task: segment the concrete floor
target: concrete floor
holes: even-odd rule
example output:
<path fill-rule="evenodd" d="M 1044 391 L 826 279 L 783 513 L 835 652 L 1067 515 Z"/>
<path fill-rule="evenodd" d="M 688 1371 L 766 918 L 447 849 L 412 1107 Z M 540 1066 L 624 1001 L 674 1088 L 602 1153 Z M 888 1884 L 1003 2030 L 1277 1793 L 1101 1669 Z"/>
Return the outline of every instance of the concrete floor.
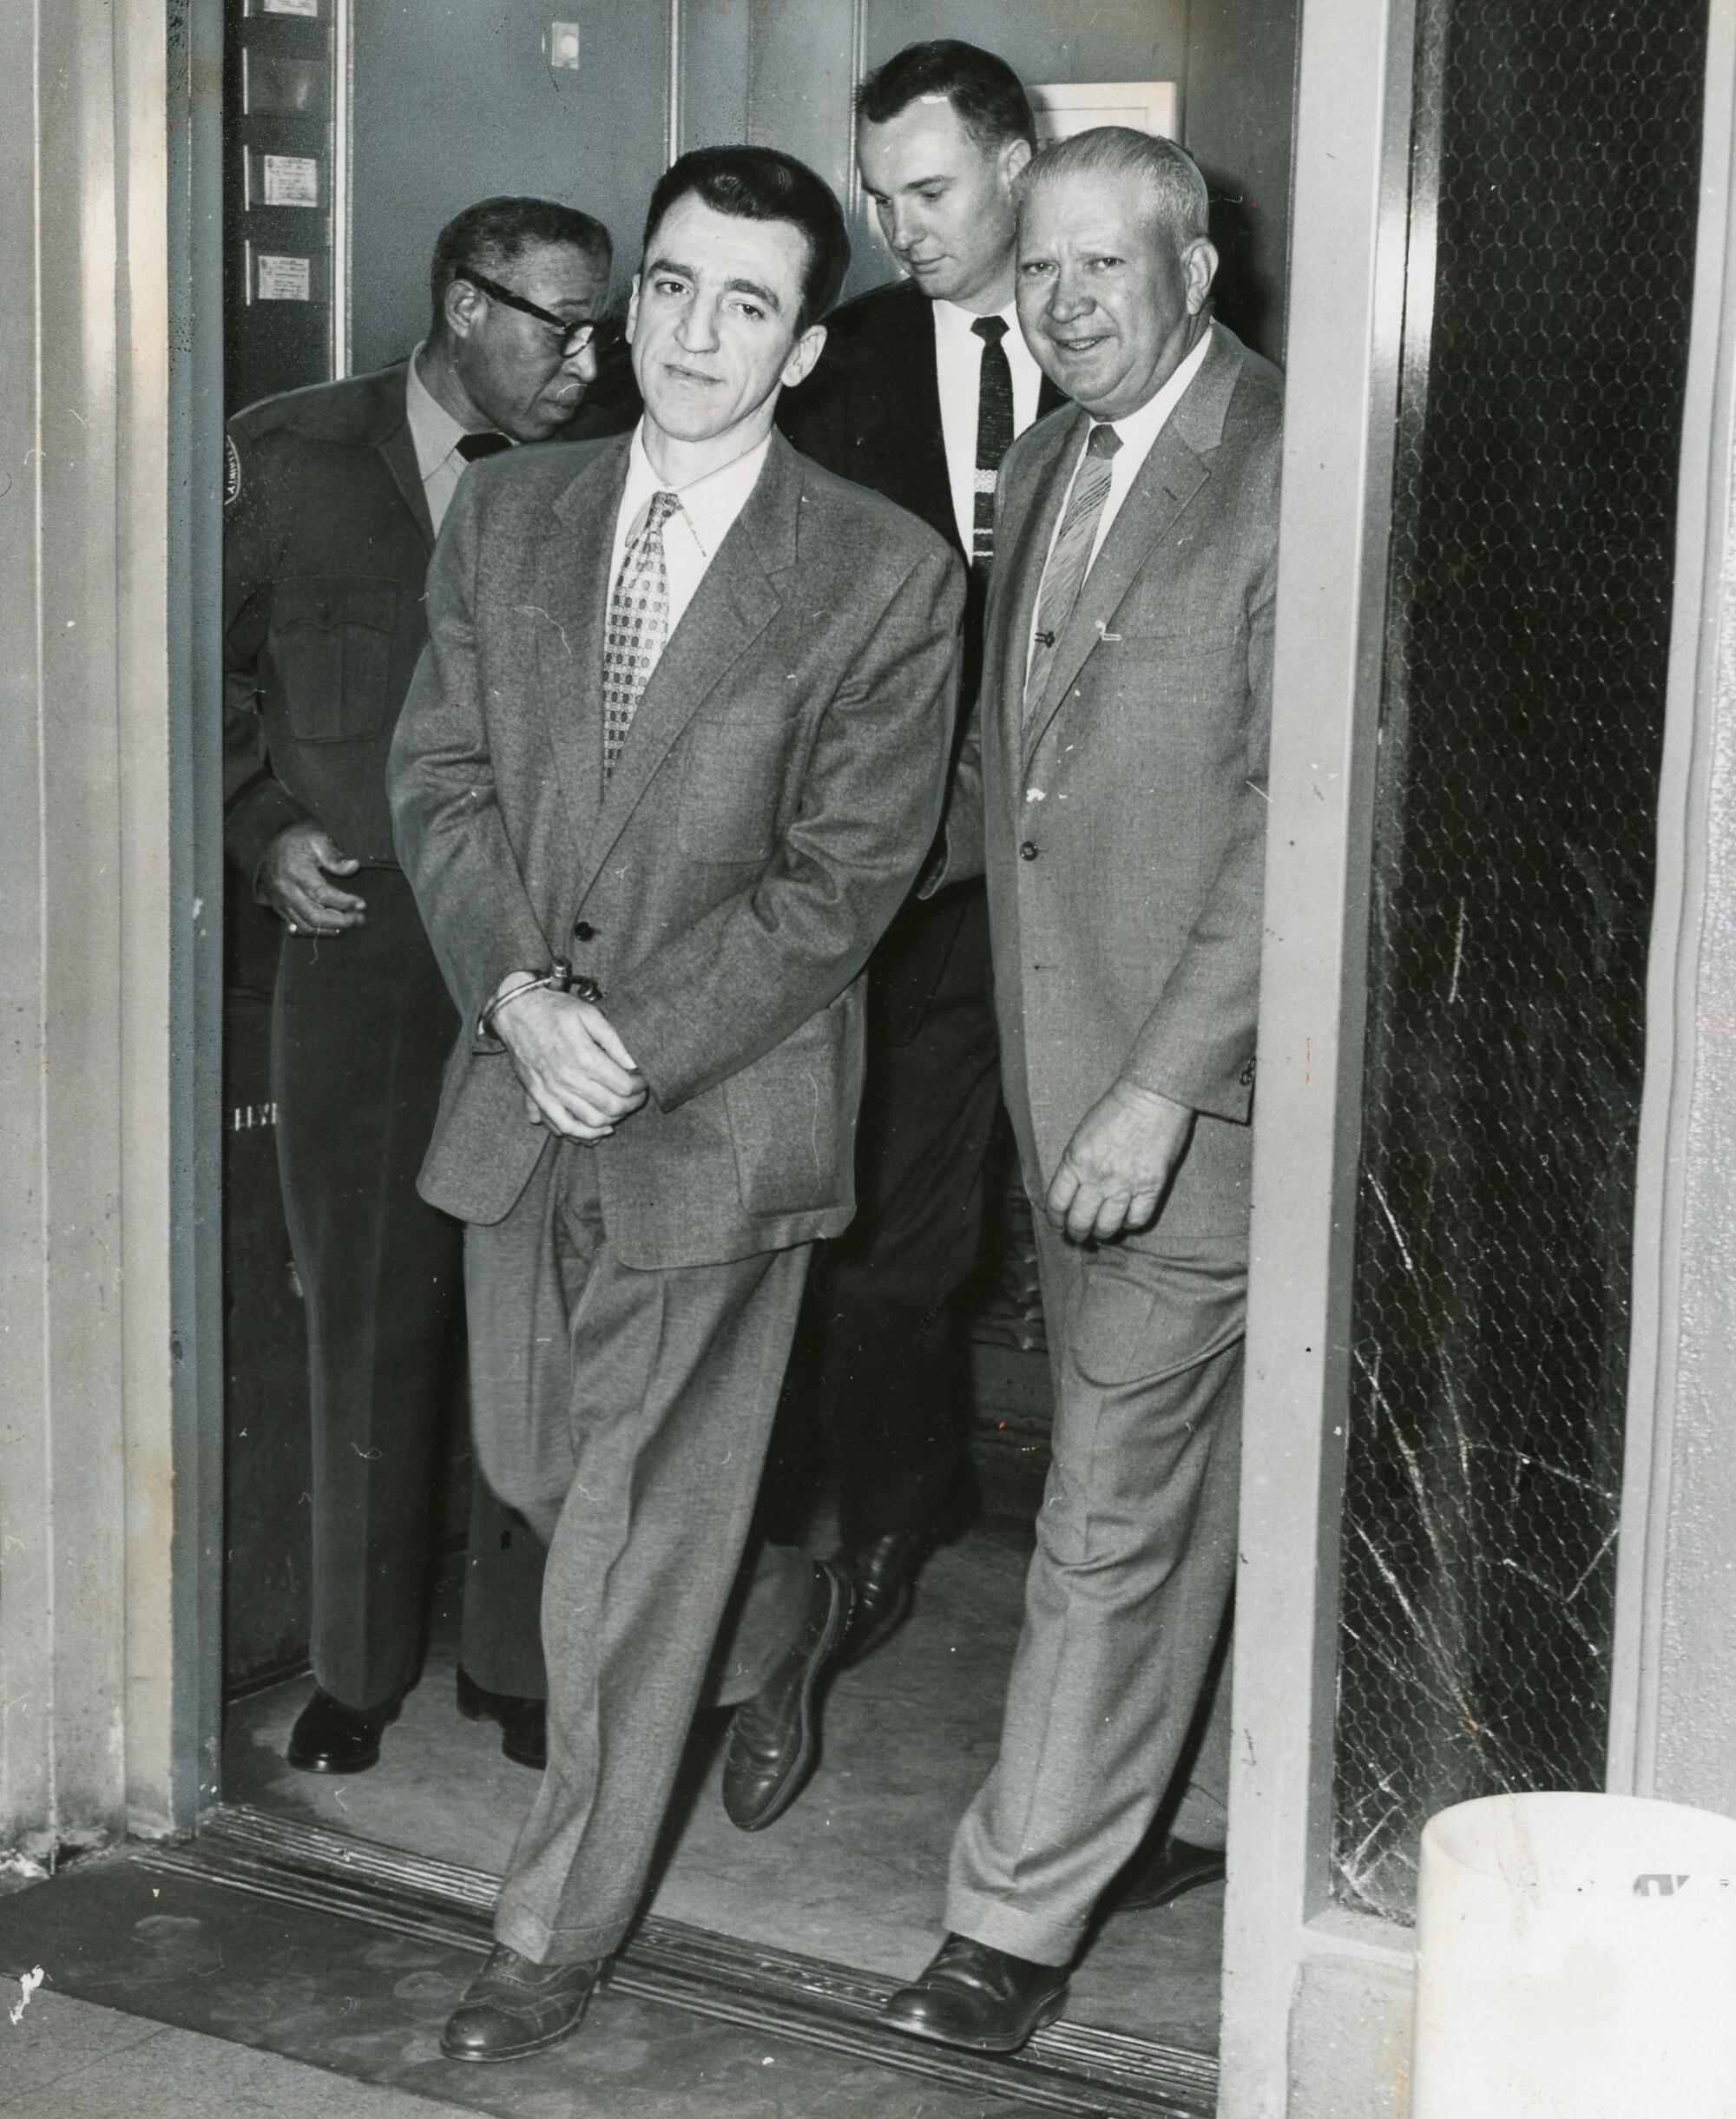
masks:
<path fill-rule="evenodd" d="M 808 1791 L 782 1821 L 763 1835 L 741 1835 L 724 1819 L 717 1790 L 720 1758 L 714 1726 L 696 1733 L 687 1813 L 675 1819 L 671 1850 L 652 1905 L 657 1914 L 737 1938 L 896 1977 L 917 1971 L 938 1941 L 948 1845 L 958 1816 L 995 1757 L 1003 1688 L 1017 1630 L 1028 1546 L 1019 1537 L 981 1527 L 929 1561 L 911 1619 L 880 1652 L 837 1681 L 825 1713 L 824 1761 Z M 331 1780 L 293 1773 L 282 1763 L 282 1744 L 308 1688 L 299 1680 L 233 1707 L 225 1746 L 223 1797 L 498 1875 L 533 1793 L 532 1776 L 503 1759 L 492 1726 L 464 1724 L 454 1711 L 450 1616 L 441 1615 L 424 1678 L 385 1737 L 381 1765 L 365 1775 Z M 1068 2019 L 1208 2053 L 1216 2050 L 1223 1890 L 1214 1886 L 1161 1910 L 1122 1917 L 1104 1927 L 1074 1977 Z"/>

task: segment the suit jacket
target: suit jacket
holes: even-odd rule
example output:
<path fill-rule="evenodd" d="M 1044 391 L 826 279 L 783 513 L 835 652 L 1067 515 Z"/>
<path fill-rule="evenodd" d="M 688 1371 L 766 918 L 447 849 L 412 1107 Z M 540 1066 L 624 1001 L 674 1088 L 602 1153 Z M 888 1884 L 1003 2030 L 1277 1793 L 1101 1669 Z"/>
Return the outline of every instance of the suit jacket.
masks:
<path fill-rule="evenodd" d="M 925 522 L 963 557 L 952 503 L 944 444 L 931 302 L 912 281 L 902 280 L 855 298 L 826 318 L 827 345 L 812 375 L 779 402 L 779 425 L 799 449 L 830 470 L 878 492 Z M 871 976 L 877 1034 L 899 1044 L 911 1040 L 954 948 L 980 951 L 983 989 L 989 985 L 986 933 L 978 890 L 965 887 L 905 905 L 875 956 Z M 969 582 L 960 696 L 964 713 L 974 697 L 980 666 L 982 609 L 975 576 Z M 1046 378 L 1037 407 L 1041 417 L 1065 401 Z"/>
<path fill-rule="evenodd" d="M 403 364 L 375 373 L 264 400 L 237 415 L 229 426 L 229 491 L 226 508 L 224 756 L 227 851 L 251 879 L 271 839 L 287 825 L 313 819 L 346 851 L 372 864 L 394 862 L 384 770 L 394 724 L 425 638 L 422 595 L 433 537 L 406 412 Z"/>
<path fill-rule="evenodd" d="M 852 1212 L 853 1129 L 862 1072 L 860 971 L 933 839 L 950 750 L 962 586 L 958 561 L 930 532 L 897 509 L 806 462 L 775 435 L 761 477 L 663 651 L 606 788 L 602 783 L 601 682 L 613 531 L 628 463 L 628 438 L 562 445 L 477 464 L 459 484 L 429 577 L 430 640 L 393 741 L 389 779 L 401 856 L 459 1010 L 470 1025 L 506 972 L 564 957 L 602 984 L 604 1008 L 648 1082 L 652 1100 L 596 1148 L 605 1226 L 627 1264 L 649 1267 L 711 1262 L 840 1233 Z M 516 1201 L 548 1136 L 527 1122 L 510 1060 L 466 1035 L 454 1051 L 421 1188 L 432 1203 L 477 1223 L 501 1220 Z"/>
<path fill-rule="evenodd" d="M 949 838 L 949 872 L 986 867 L 1007 1099 L 1029 1169 L 1047 1185 L 1079 1120 L 1120 1076 L 1188 1104 L 1201 1116 L 1159 1222 L 1159 1239 L 1245 1224 L 1261 920 L 1281 433 L 1281 383 L 1275 370 L 1215 324 L 1204 364 L 1153 446 L 1091 568 L 1060 642 L 1045 694 L 1029 718 L 1023 711 L 1026 658 L 1044 559 L 1089 419 L 1076 410 L 1053 417 L 1019 438 L 1003 467 L 980 713 L 966 742 Z"/>

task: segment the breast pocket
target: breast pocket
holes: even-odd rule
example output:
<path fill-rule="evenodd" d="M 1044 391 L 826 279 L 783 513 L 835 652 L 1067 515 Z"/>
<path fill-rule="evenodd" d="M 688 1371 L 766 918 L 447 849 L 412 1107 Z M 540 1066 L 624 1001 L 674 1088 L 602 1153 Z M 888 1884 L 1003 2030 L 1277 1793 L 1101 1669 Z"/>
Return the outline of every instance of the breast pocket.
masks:
<path fill-rule="evenodd" d="M 399 588 L 389 580 L 334 576 L 303 576 L 279 582 L 273 595 L 269 648 L 292 731 L 299 740 L 313 743 L 361 740 L 378 736 L 396 701 L 389 696 L 388 686 Z"/>
<path fill-rule="evenodd" d="M 677 834 L 682 852 L 696 859 L 713 862 L 754 862 L 767 859 L 774 846 L 780 795 L 793 732 L 791 713 L 782 701 L 762 700 L 736 704 L 698 721 L 689 728 Z"/>

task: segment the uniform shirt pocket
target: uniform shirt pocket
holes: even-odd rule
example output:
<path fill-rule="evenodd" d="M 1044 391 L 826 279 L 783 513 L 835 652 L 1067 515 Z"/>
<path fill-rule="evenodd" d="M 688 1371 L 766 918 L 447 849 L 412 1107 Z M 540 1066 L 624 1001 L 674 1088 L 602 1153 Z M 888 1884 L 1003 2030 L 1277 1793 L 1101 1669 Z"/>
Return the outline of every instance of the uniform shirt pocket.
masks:
<path fill-rule="evenodd" d="M 395 702 L 387 692 L 399 592 L 398 583 L 386 579 L 315 576 L 288 578 L 275 586 L 267 646 L 291 731 L 299 741 L 316 743 L 364 740 L 378 736 Z"/>

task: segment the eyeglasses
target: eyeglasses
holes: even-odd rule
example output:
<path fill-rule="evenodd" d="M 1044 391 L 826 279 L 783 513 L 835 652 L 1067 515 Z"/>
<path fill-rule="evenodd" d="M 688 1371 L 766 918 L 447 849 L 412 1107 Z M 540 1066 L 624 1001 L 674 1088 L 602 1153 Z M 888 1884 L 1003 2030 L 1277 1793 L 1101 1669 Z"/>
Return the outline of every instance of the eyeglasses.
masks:
<path fill-rule="evenodd" d="M 456 268 L 454 276 L 470 283 L 490 298 L 534 318 L 556 330 L 561 336 L 561 359 L 569 359 L 589 348 L 604 319 L 571 319 L 563 318 L 508 288 L 484 273 L 465 266 Z"/>

